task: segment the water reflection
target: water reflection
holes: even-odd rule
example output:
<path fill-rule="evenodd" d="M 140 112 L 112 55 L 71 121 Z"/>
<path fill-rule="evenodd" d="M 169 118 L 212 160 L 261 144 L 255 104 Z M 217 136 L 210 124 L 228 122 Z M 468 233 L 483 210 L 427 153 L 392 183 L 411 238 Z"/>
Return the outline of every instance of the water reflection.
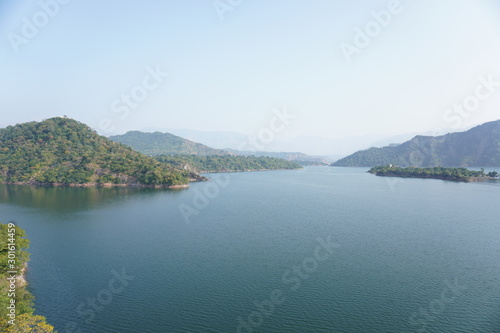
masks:
<path fill-rule="evenodd" d="M 129 200 L 134 197 L 143 197 L 152 196 L 161 192 L 167 192 L 172 195 L 180 194 L 181 190 L 128 187 L 116 187 L 102 188 L 90 187 L 86 188 L 74 187 L 51 187 L 20 185 L 14 185 L 0 184 L 0 203 L 7 203 L 19 206 L 58 212 L 71 213 L 98 207 L 110 205 Z"/>

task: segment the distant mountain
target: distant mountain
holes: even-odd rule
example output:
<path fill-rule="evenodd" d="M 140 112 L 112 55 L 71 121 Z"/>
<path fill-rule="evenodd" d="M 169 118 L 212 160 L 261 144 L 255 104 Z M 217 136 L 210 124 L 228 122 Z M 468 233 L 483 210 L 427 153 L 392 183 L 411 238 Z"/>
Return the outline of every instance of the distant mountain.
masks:
<path fill-rule="evenodd" d="M 190 176 L 189 172 L 175 169 L 170 166 L 135 151 L 130 148 L 99 135 L 93 130 L 84 124 L 68 118 L 57 117 L 38 122 L 30 122 L 8 127 L 0 130 L 0 183 L 31 184 L 60 184 L 91 185 L 106 184 L 171 186 L 187 184 Z"/>
<path fill-rule="evenodd" d="M 325 137 L 309 135 L 303 135 L 292 137 L 284 137 L 277 135 L 272 142 L 267 144 L 262 148 L 254 147 L 260 151 L 271 152 L 301 152 L 311 156 L 325 157 L 329 160 L 334 161 L 353 153 L 358 150 L 365 149 L 372 147 L 381 147 L 404 142 L 412 138 L 417 135 L 429 136 L 442 135 L 453 132 L 453 129 L 441 128 L 430 131 L 407 133 L 395 135 L 377 134 L 370 134 L 333 139 Z M 171 133 L 186 139 L 206 145 L 213 148 L 225 150 L 231 149 L 236 150 L 242 150 L 249 146 L 250 136 L 247 134 L 225 131 L 206 131 L 183 129 L 149 127 L 142 130 L 144 132 L 149 132 L 158 131 Z"/>
<path fill-rule="evenodd" d="M 456 130 L 445 128 L 436 128 L 436 129 L 423 132 L 419 132 L 405 133 L 392 136 L 376 141 L 368 145 L 365 149 L 371 147 L 384 147 L 386 146 L 400 144 L 409 140 L 413 138 L 418 135 L 425 136 L 439 136 L 454 132 Z M 468 130 L 468 128 L 462 130 Z"/>
<path fill-rule="evenodd" d="M 369 135 L 339 139 L 332 139 L 316 136 L 311 136 L 305 135 L 288 138 L 282 137 L 278 135 L 272 142 L 266 144 L 264 148 L 254 148 L 268 152 L 282 152 L 299 151 L 311 155 L 333 155 L 337 158 L 346 156 L 354 151 L 365 148 L 370 147 L 372 142 L 385 138 L 387 136 L 379 135 Z M 250 135 L 236 132 L 224 131 L 206 131 L 183 129 L 149 127 L 142 130 L 150 132 L 155 131 L 166 132 L 218 149 L 228 149 L 241 150 L 243 146 L 248 146 Z"/>
<path fill-rule="evenodd" d="M 125 134 L 108 137 L 110 140 L 124 144 L 144 154 L 153 156 L 160 155 L 173 155 L 177 154 L 205 156 L 222 155 L 226 155 L 230 153 L 219 149 L 215 149 L 180 137 L 172 134 L 159 132 L 149 133 L 138 131 L 130 131 Z"/>
<path fill-rule="evenodd" d="M 140 130 L 144 132 L 155 132 L 157 131 L 165 133 L 170 133 L 175 135 L 192 141 L 197 142 L 216 149 L 224 149 L 228 147 L 236 149 L 247 139 L 247 135 L 238 132 L 222 131 L 208 131 L 185 129 L 169 128 L 151 127 L 147 127 Z"/>
<path fill-rule="evenodd" d="M 435 137 L 429 136 L 417 136 L 410 140 L 399 145 L 379 148 L 372 148 L 360 151 L 339 160 L 331 165 L 338 166 L 352 166 L 369 167 L 392 164 L 400 166 L 431 167 L 437 166 L 450 167 L 468 167 L 472 166 L 493 167 L 500 167 L 500 120 L 480 125 L 464 132 L 452 133 Z"/>
<path fill-rule="evenodd" d="M 311 156 L 303 153 L 297 152 L 276 152 L 254 151 L 243 151 L 232 149 L 225 149 L 228 151 L 237 155 L 244 156 L 269 157 L 283 159 L 297 163 L 301 165 L 329 165 L 331 161 L 327 161 L 327 157 L 319 156 Z"/>

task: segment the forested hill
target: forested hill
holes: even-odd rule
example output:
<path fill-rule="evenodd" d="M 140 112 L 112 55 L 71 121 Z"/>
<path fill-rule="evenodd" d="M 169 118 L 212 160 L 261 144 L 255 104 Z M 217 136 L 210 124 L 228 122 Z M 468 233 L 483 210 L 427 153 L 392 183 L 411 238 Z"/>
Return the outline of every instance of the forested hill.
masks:
<path fill-rule="evenodd" d="M 436 137 L 426 136 L 417 136 L 401 145 L 370 149 L 359 151 L 332 164 L 336 166 L 371 167 L 381 165 L 387 165 L 391 164 L 403 167 L 409 166 L 420 167 L 432 167 L 436 166 L 451 167 L 468 167 L 472 166 L 491 167 L 500 167 L 500 120 L 479 125 L 465 132 L 452 133 Z"/>
<path fill-rule="evenodd" d="M 223 150 L 215 149 L 174 135 L 169 133 L 153 132 L 155 133 L 148 133 L 137 131 L 130 131 L 122 135 L 110 136 L 109 139 L 126 145 L 146 155 L 169 155 L 180 154 L 205 156 L 218 155 L 226 155 L 230 153 Z"/>
<path fill-rule="evenodd" d="M 187 184 L 190 176 L 190 172 L 177 170 L 168 165 L 135 151 L 130 148 L 101 136 L 84 124 L 68 118 L 57 117 L 38 122 L 30 122 L 8 127 L 0 130 L 0 183 L 41 184 L 110 184 L 171 186 Z"/>

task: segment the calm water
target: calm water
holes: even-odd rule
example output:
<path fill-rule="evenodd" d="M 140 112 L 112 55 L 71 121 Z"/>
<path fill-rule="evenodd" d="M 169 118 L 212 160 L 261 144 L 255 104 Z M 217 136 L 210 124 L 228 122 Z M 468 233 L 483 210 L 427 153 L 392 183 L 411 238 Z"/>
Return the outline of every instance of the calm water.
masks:
<path fill-rule="evenodd" d="M 500 183 L 455 183 L 435 180 L 383 178 L 368 174 L 361 168 L 310 167 L 302 170 L 213 175 L 219 182 L 192 184 L 190 190 L 39 188 L 0 185 L 0 208 L 3 221 L 13 220 L 26 229 L 31 242 L 30 287 L 36 298 L 37 313 L 44 315 L 61 332 L 125 332 L 129 333 L 196 332 L 353 332 L 413 333 L 425 327 L 425 332 L 500 332 Z M 179 210 L 192 212 L 189 224 Z M 331 242 L 336 246 L 321 247 L 321 243 Z M 200 198 L 204 191 L 210 198 Z"/>

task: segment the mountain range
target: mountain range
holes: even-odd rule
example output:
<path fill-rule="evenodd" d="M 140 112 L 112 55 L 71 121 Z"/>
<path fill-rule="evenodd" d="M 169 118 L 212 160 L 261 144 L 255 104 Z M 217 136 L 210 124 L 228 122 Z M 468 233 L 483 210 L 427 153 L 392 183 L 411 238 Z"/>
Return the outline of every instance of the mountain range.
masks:
<path fill-rule="evenodd" d="M 208 156 L 236 155 L 243 156 L 270 157 L 283 159 L 296 162 L 305 165 L 328 165 L 332 160 L 328 160 L 324 157 L 310 156 L 306 154 L 298 152 L 275 152 L 253 151 L 244 151 L 233 149 L 217 149 L 168 133 L 158 132 L 158 131 L 150 133 L 138 131 L 130 131 L 122 135 L 110 136 L 109 139 L 126 145 L 144 154 L 152 156 L 167 155 L 185 155 Z"/>
<path fill-rule="evenodd" d="M 439 166 L 446 167 L 472 167 L 476 166 L 487 167 L 500 167 L 500 119 L 477 126 L 464 132 L 459 132 L 436 136 L 416 136 L 412 139 L 401 144 L 377 148 L 362 150 L 341 159 L 331 165 L 335 166 L 369 167 L 392 164 L 398 166 L 431 167 Z"/>
<path fill-rule="evenodd" d="M 299 152 L 307 154 L 309 156 L 320 157 L 331 161 L 335 161 L 356 151 L 373 147 L 382 147 L 394 143 L 402 143 L 412 138 L 417 135 L 423 135 L 430 136 L 441 135 L 453 132 L 453 129 L 441 128 L 438 129 L 420 132 L 404 133 L 396 135 L 376 134 L 357 135 L 341 138 L 329 138 L 316 135 L 303 135 L 291 137 L 276 136 L 273 141 L 265 145 L 265 147 L 256 149 L 262 152 Z M 222 131 L 206 131 L 187 129 L 149 127 L 141 130 L 144 132 L 152 132 L 157 131 L 170 133 L 217 149 L 228 150 L 241 150 L 242 143 L 249 141 L 249 136 L 238 132 Z"/>

